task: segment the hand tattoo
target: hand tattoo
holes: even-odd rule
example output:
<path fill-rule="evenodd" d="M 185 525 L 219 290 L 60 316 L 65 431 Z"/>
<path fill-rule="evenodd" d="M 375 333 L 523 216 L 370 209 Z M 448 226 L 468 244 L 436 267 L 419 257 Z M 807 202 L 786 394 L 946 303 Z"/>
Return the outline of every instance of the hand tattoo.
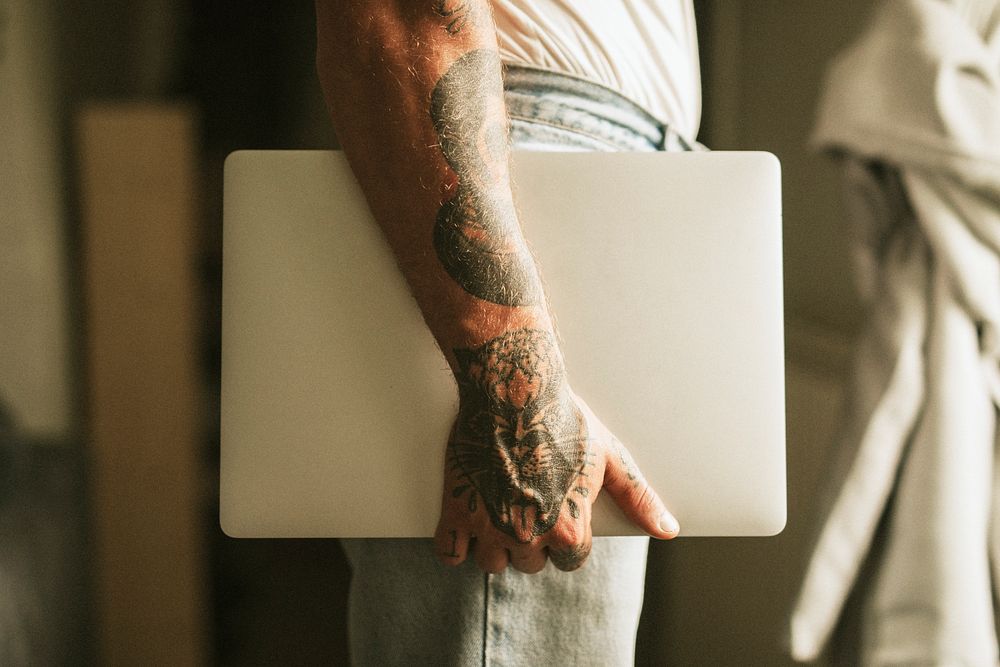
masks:
<path fill-rule="evenodd" d="M 503 334 L 474 349 L 455 349 L 460 369 L 458 376 L 460 399 L 459 415 L 449 443 L 449 464 L 460 481 L 451 494 L 457 498 L 468 492 L 468 510 L 475 513 L 480 499 L 495 528 L 526 544 L 556 525 L 564 504 L 574 519 L 580 517 L 579 505 L 569 496 L 572 491 L 585 498 L 588 490 L 580 481 L 592 463 L 584 420 L 566 384 L 562 362 L 551 333 L 538 330 L 520 329 Z"/>
<path fill-rule="evenodd" d="M 459 180 L 455 195 L 440 207 L 433 233 L 433 244 L 438 257 L 446 271 L 464 290 L 477 297 L 500 305 L 523 306 L 540 302 L 540 285 L 532 258 L 521 238 L 508 180 L 508 128 L 502 105 L 501 65 L 498 54 L 489 50 L 473 50 L 460 57 L 437 83 L 431 95 L 430 114 L 445 158 Z"/>

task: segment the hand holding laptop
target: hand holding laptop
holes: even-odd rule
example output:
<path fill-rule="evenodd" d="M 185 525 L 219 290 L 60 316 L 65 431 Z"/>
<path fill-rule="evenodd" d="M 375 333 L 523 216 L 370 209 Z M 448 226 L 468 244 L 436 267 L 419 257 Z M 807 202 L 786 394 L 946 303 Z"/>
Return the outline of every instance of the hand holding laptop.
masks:
<path fill-rule="evenodd" d="M 591 505 L 604 487 L 631 521 L 654 537 L 669 538 L 678 534 L 678 524 L 640 473 L 630 453 L 568 386 L 560 353 L 551 334 L 543 330 L 521 329 L 504 333 L 473 350 L 458 352 L 459 413 L 448 442 L 441 516 L 435 536 L 437 554 L 447 565 L 464 562 L 472 545 L 478 567 L 487 572 L 501 572 L 509 563 L 522 572 L 533 573 L 543 570 L 547 554 L 557 568 L 570 571 L 581 567 L 591 549 Z"/>
<path fill-rule="evenodd" d="M 224 240 L 220 522 L 232 537 L 431 537 L 435 532 L 449 437 L 459 403 L 453 376 L 487 378 L 476 367 L 487 343 L 517 330 L 554 330 L 544 305 L 506 306 L 475 296 L 470 275 L 506 277 L 487 291 L 492 299 L 524 298 L 531 290 L 514 288 L 522 243 L 496 244 L 482 230 L 502 228 L 509 216 L 461 219 L 454 211 L 474 211 L 482 191 L 451 182 L 402 192 L 399 183 L 423 183 L 450 170 L 435 139 L 417 141 L 439 163 L 426 174 L 411 161 L 379 161 L 378 150 L 351 170 L 340 152 L 242 151 L 227 159 Z M 497 413 L 524 441 L 508 458 L 535 472 L 526 450 L 539 430 L 564 432 L 563 422 L 535 409 L 520 425 L 503 415 L 536 395 L 545 405 L 575 389 L 626 444 L 689 536 L 773 536 L 785 523 L 780 171 L 774 156 L 758 153 L 695 152 L 682 154 L 518 153 L 513 158 L 519 213 L 547 279 L 546 298 L 559 317 L 560 356 L 569 382 L 532 383 L 527 376 L 493 394 L 507 402 L 468 415 Z M 594 536 L 641 534 L 613 502 L 597 500 L 591 491 Z M 468 509 L 471 491 L 452 480 L 445 485 L 445 504 Z M 507 361 L 507 378 L 540 364 L 494 347 Z M 438 252 L 432 238 L 452 239 L 466 249 L 456 257 Z M 394 220 L 398 232 L 381 235 L 371 213 Z M 376 194 L 363 195 L 355 172 L 376 180 Z M 484 260 L 481 271 L 460 272 L 461 258 Z M 405 283 L 399 265 L 427 278 Z M 498 452 L 499 469 L 512 469 Z"/>
<path fill-rule="evenodd" d="M 337 134 L 375 218 L 384 233 L 424 317 L 459 384 L 459 413 L 448 444 L 444 505 L 436 540 L 444 563 L 462 563 L 471 548 L 481 569 L 498 573 L 509 565 L 533 573 L 543 568 L 548 552 L 561 569 L 578 569 L 590 551 L 590 505 L 607 476 L 612 493 L 644 528 L 660 538 L 676 535 L 658 527 L 664 508 L 639 475 L 625 470 L 630 457 L 571 392 L 537 270 L 521 233 L 509 176 L 508 132 L 500 64 L 493 33 L 486 29 L 451 34 L 448 43 L 417 62 L 400 61 L 392 39 L 372 39 L 369 50 L 356 48 L 363 16 L 321 6 L 318 57 L 320 77 Z M 385 28 L 405 40 L 428 26 L 400 22 Z M 371 53 L 377 53 L 392 76 L 371 76 Z M 384 110 L 377 123 L 372 124 L 372 109 Z"/>

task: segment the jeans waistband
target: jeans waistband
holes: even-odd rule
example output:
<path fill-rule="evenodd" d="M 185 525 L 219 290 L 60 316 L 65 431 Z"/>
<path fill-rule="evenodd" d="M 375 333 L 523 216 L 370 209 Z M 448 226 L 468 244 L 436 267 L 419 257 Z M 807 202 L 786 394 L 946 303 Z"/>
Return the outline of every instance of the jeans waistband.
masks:
<path fill-rule="evenodd" d="M 508 64 L 505 68 L 504 85 L 507 110 L 512 122 L 537 123 L 584 135 L 593 140 L 607 144 L 609 150 L 693 150 L 693 145 L 667 124 L 660 121 L 638 104 L 606 86 L 578 77 L 525 66 Z"/>

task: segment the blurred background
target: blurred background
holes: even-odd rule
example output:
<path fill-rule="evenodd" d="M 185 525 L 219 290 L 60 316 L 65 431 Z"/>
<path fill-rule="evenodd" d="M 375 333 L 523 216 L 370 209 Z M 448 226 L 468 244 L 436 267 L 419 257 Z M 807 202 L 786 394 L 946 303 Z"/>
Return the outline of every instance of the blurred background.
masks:
<path fill-rule="evenodd" d="M 335 146 L 314 72 L 313 3 L 138 0 L 5 0 L 0 12 L 0 664 L 340 664 L 346 661 L 345 596 L 349 573 L 336 541 L 235 541 L 221 535 L 217 519 L 222 163 L 229 151 L 247 148 L 323 149 Z M 653 545 L 639 644 L 640 665 L 791 665 L 782 645 L 786 621 L 817 526 L 819 501 L 852 340 L 862 317 L 851 286 L 838 172 L 807 145 L 824 69 L 832 55 L 856 35 L 870 11 L 871 0 L 695 0 L 702 56 L 704 115 L 700 140 L 714 149 L 763 149 L 777 154 L 783 166 L 787 367 L 789 522 L 781 536 L 765 539 L 696 539 Z"/>

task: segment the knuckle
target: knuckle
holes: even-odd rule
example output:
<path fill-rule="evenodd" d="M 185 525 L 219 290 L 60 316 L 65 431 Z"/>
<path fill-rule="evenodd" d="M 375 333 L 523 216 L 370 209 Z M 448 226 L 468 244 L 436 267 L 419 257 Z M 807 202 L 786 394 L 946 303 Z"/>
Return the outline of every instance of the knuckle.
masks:
<path fill-rule="evenodd" d="M 554 529 L 549 542 L 550 546 L 553 546 L 558 549 L 564 549 L 578 544 L 582 541 L 583 535 L 582 526 L 577 522 L 568 522 L 563 522 Z"/>
<path fill-rule="evenodd" d="M 553 563 L 556 568 L 562 571 L 573 571 L 582 567 L 589 556 L 591 549 L 591 543 L 572 545 L 564 549 L 554 548 L 549 548 L 549 558 Z"/>
<path fill-rule="evenodd" d="M 656 497 L 648 483 L 644 480 L 640 480 L 635 492 L 636 497 L 635 504 L 640 510 L 648 510 L 652 509 L 656 502 Z"/>
<path fill-rule="evenodd" d="M 466 557 L 467 544 L 465 535 L 456 529 L 439 528 L 435 536 L 434 545 L 436 555 L 441 562 L 448 565 L 457 565 L 464 561 Z"/>

